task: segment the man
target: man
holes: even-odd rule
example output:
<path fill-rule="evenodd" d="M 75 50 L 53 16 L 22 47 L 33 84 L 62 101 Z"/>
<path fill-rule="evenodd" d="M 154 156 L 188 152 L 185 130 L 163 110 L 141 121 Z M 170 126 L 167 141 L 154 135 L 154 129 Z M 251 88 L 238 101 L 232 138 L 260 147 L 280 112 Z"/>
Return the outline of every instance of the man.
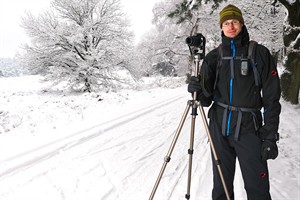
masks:
<path fill-rule="evenodd" d="M 278 138 L 279 115 L 281 110 L 281 106 L 279 102 L 281 92 L 279 79 L 274 61 L 267 48 L 257 43 L 255 49 L 255 55 L 250 60 L 249 44 L 249 35 L 240 9 L 232 5 L 227 5 L 220 13 L 220 26 L 222 30 L 222 45 L 208 53 L 204 60 L 201 68 L 200 77 L 192 77 L 191 81 L 188 86 L 188 91 L 192 93 L 197 91 L 197 99 L 201 102 L 203 106 L 208 106 L 213 102 L 208 114 L 209 120 L 209 127 L 215 148 L 221 163 L 221 168 L 231 199 L 234 199 L 233 185 L 236 162 L 236 158 L 238 158 L 241 169 L 245 189 L 249 200 L 267 200 L 271 199 L 269 191 L 269 176 L 267 164 L 267 159 L 275 159 L 278 154 L 278 150 L 276 142 Z M 212 196 L 214 200 L 226 199 L 224 189 L 215 163 L 213 161 L 213 170 L 214 178 Z M 262 117 L 261 108 L 263 108 L 264 112 Z"/>

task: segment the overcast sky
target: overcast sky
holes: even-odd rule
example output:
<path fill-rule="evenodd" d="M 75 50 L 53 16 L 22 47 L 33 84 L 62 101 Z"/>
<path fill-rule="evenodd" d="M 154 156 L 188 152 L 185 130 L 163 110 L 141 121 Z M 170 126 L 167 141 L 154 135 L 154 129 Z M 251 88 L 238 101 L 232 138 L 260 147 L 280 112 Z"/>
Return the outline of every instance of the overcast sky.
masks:
<path fill-rule="evenodd" d="M 40 13 L 40 12 L 49 8 L 51 0 L 0 0 L 0 57 L 12 57 L 18 52 L 20 45 L 29 41 L 23 30 L 20 26 L 21 18 L 26 10 L 36 14 Z M 152 11 L 154 4 L 161 0 L 147 0 L 143 1 L 139 0 L 121 0 L 123 4 L 125 10 L 131 19 L 133 26 L 137 39 L 147 31 L 151 27 Z"/>

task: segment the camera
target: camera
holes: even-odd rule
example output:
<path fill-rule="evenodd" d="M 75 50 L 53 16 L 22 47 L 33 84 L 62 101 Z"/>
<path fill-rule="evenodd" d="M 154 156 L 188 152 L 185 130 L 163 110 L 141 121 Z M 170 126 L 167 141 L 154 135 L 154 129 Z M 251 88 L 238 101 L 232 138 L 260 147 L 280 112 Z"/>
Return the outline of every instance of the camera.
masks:
<path fill-rule="evenodd" d="M 199 47 L 201 50 L 205 45 L 205 38 L 202 34 L 198 33 L 197 35 L 188 37 L 186 39 L 186 44 L 188 44 L 190 46 Z"/>

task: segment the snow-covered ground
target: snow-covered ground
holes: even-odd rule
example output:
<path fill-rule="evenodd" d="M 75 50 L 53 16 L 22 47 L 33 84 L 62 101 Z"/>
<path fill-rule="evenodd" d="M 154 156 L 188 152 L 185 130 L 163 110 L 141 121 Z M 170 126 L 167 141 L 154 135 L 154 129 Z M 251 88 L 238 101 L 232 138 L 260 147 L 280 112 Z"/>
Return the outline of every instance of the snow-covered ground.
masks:
<path fill-rule="evenodd" d="M 41 82 L 39 76 L 27 76 L 12 78 L 0 78 L 0 200 L 113 200 L 118 199 L 123 200 L 148 199 L 166 155 L 185 108 L 190 95 L 186 91 L 186 85 L 179 79 L 154 81 L 151 85 L 169 85 L 174 87 L 155 87 L 137 90 L 125 90 L 114 93 L 84 94 L 64 93 L 54 88 L 49 89 L 49 83 Z M 279 157 L 275 160 L 269 161 L 271 188 L 271 194 L 274 200 L 299 200 L 300 176 L 300 153 L 299 149 L 300 119 L 300 107 L 282 101 L 282 110 L 280 128 Z M 188 116 L 163 177 L 154 199 L 166 200 L 184 199 L 186 193 L 187 181 L 188 155 L 190 132 L 190 116 Z M 197 120 L 194 150 L 191 192 L 191 200 L 210 199 L 212 184 L 211 164 L 209 144 L 200 116 Z M 240 172 L 238 169 L 235 184 L 235 196 L 237 200 L 246 199 Z"/>

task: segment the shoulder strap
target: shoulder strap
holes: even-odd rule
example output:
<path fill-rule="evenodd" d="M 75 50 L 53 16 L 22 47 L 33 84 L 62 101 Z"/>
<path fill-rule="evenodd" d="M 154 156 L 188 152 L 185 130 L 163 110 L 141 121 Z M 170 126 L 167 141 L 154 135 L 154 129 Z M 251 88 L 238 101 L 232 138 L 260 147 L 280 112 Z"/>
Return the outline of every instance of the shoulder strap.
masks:
<path fill-rule="evenodd" d="M 248 51 L 248 57 L 251 63 L 251 65 L 253 69 L 255 81 L 255 85 L 258 86 L 262 85 L 261 84 L 261 80 L 260 73 L 259 73 L 257 68 L 256 66 L 257 64 L 255 60 L 256 54 L 256 50 L 257 42 L 252 40 L 249 42 Z"/>
<path fill-rule="evenodd" d="M 255 57 L 255 53 L 257 42 L 252 40 L 250 42 L 249 40 L 248 53 L 248 57 L 249 55 L 252 59 L 253 58 Z"/>

